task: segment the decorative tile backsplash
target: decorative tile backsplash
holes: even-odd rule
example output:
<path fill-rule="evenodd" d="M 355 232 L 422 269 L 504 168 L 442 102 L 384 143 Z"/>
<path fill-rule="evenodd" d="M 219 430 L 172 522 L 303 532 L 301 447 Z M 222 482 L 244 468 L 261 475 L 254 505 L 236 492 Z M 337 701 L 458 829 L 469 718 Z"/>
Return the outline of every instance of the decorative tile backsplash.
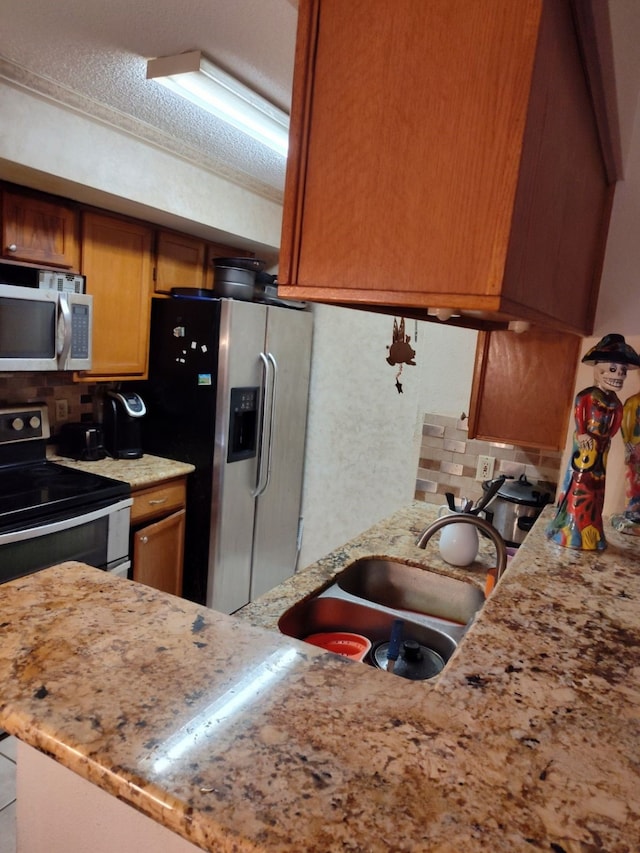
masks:
<path fill-rule="evenodd" d="M 420 455 L 415 490 L 415 499 L 430 503 L 443 504 L 445 492 L 451 491 L 456 498 L 463 497 L 476 501 L 483 495 L 482 482 L 475 480 L 479 457 L 488 456 L 495 460 L 493 477 L 503 474 L 517 478 L 524 473 L 528 480 L 545 486 L 555 493 L 563 453 L 477 440 L 468 438 L 467 421 L 441 415 L 428 413 L 424 415 Z"/>
<path fill-rule="evenodd" d="M 52 435 L 56 434 L 61 423 L 67 422 L 91 421 L 95 419 L 94 407 L 96 403 L 97 384 L 74 383 L 71 375 L 60 372 L 22 372 L 13 374 L 0 372 L 0 407 L 37 403 L 47 403 L 50 428 Z M 59 419 L 57 401 L 66 402 L 67 417 Z"/>

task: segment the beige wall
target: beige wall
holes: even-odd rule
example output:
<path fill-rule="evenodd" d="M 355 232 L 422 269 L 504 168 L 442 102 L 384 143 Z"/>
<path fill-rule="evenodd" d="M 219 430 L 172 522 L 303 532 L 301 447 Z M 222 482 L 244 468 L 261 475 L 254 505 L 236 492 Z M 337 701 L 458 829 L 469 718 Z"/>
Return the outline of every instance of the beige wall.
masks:
<path fill-rule="evenodd" d="M 400 395 L 395 384 L 398 367 L 389 365 L 386 360 L 393 333 L 394 317 L 356 310 L 319 305 L 314 307 L 315 325 L 303 503 L 304 533 L 299 565 L 303 568 L 414 498 L 421 444 L 423 415 L 428 405 L 440 413 L 458 416 L 468 411 L 475 349 L 476 333 L 431 323 L 408 321 L 405 329 L 416 352 L 416 366 L 404 365 L 399 380 L 403 389 Z"/>
<path fill-rule="evenodd" d="M 276 254 L 280 239 L 281 205 L 160 148 L 142 141 L 134 135 L 9 84 L 0 82 L 0 110 L 2 129 L 0 136 L 0 177 L 163 225 L 168 225 L 214 240 L 228 240 L 240 246 L 269 248 Z"/>

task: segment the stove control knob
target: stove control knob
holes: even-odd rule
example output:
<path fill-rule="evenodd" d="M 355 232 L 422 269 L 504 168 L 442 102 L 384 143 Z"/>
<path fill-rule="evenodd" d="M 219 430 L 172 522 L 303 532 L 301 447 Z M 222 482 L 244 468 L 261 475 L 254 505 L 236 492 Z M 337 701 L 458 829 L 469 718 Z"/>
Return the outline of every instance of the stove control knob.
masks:
<path fill-rule="evenodd" d="M 41 426 L 41 422 L 40 417 L 36 416 L 38 415 L 33 415 L 29 420 L 29 425 L 33 430 L 37 429 Z"/>
<path fill-rule="evenodd" d="M 10 426 L 13 430 L 17 431 L 21 431 L 25 425 L 23 419 L 18 416 L 11 421 Z"/>

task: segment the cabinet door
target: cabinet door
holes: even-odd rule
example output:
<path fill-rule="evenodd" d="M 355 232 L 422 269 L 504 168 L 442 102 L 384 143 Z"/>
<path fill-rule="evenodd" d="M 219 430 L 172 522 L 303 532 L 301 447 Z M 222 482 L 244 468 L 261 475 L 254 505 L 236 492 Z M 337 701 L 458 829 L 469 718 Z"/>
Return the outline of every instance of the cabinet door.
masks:
<path fill-rule="evenodd" d="M 301 4 L 291 117 L 291 146 L 287 166 L 284 206 L 279 291 L 295 298 L 289 282 L 300 288 L 300 298 L 415 307 L 457 307 L 460 297 L 469 308 L 494 310 L 499 304 L 501 268 L 509 238 L 509 212 L 512 208 L 519 167 L 519 145 L 526 119 L 528 84 L 535 56 L 540 0 L 523 0 L 519 3 L 422 0 L 314 0 Z"/>
<path fill-rule="evenodd" d="M 490 0 L 309 0 L 300 4 L 284 204 L 278 292 L 285 297 L 368 307 L 430 319 L 433 310 L 453 310 L 452 323 L 480 328 L 502 328 L 513 318 L 590 335 L 609 211 L 609 193 L 595 121 L 569 2 Z"/>
<path fill-rule="evenodd" d="M 2 257 L 17 261 L 66 268 L 75 272 L 79 270 L 78 213 L 76 208 L 61 201 L 5 190 L 3 194 L 2 217 Z"/>
<path fill-rule="evenodd" d="M 123 379 L 146 376 L 148 351 L 152 273 L 152 229 L 142 224 L 119 217 L 88 212 L 83 215 L 82 270 L 87 280 L 87 292 L 94 296 L 93 369 L 83 374 L 85 378 Z"/>
<path fill-rule="evenodd" d="M 182 591 L 183 557 L 185 522 L 185 510 L 183 509 L 135 532 L 133 539 L 133 580 L 147 585 L 159 590 L 180 596 Z"/>
<path fill-rule="evenodd" d="M 469 422 L 469 437 L 530 447 L 560 450 L 565 446 L 568 421 L 573 402 L 575 380 L 581 340 L 578 336 L 541 330 L 533 330 L 518 334 L 509 331 L 481 332 L 478 337 Z"/>
<path fill-rule="evenodd" d="M 172 287 L 204 288 L 206 241 L 186 235 L 162 231 L 157 236 L 156 262 L 154 288 L 155 292 L 169 294 Z"/>

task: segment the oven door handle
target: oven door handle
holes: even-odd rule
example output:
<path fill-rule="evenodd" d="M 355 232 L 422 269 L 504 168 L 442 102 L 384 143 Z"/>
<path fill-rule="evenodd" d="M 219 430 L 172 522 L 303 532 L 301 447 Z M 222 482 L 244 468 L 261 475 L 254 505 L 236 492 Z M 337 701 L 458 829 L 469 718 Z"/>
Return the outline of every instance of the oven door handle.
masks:
<path fill-rule="evenodd" d="M 125 508 L 132 506 L 133 501 L 130 497 L 82 515 L 76 515 L 34 527 L 4 533 L 0 533 L 0 545 L 29 540 L 56 533 L 92 522 Z"/>

